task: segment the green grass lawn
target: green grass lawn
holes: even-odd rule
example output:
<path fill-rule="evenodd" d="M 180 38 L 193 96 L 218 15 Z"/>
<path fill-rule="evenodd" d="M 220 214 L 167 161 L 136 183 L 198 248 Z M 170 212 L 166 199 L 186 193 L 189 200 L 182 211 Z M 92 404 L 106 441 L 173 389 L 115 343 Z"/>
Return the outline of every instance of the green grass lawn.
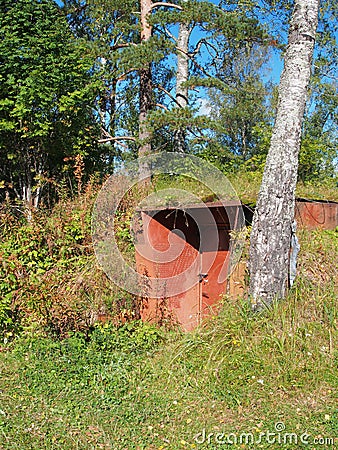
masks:
<path fill-rule="evenodd" d="M 338 249 L 337 232 L 301 231 L 301 248 L 298 282 L 287 299 L 261 315 L 252 315 L 243 299 L 236 301 L 225 298 L 221 314 L 212 319 L 202 328 L 184 335 L 176 331 L 163 331 L 146 324 L 128 324 L 117 330 L 111 326 L 97 327 L 88 337 L 77 333 L 59 342 L 40 335 L 25 335 L 0 351 L 0 449 L 173 449 L 262 448 L 309 449 L 334 448 L 330 439 L 338 446 L 337 355 L 337 271 Z"/>

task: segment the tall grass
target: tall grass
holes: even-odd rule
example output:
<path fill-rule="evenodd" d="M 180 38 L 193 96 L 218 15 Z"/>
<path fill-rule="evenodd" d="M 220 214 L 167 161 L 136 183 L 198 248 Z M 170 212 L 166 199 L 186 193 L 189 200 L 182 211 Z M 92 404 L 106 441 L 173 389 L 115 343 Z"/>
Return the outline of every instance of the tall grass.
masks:
<path fill-rule="evenodd" d="M 89 336 L 77 332 L 62 341 L 26 336 L 0 352 L 0 410 L 0 448 L 5 450 L 20 449 L 146 449 L 287 448 L 333 448 L 328 444 L 314 444 L 315 440 L 337 438 L 338 433 L 337 390 L 337 265 L 338 246 L 335 232 L 315 231 L 302 231 L 300 235 L 302 250 L 300 255 L 298 280 L 286 299 L 258 315 L 252 314 L 245 301 L 235 301 L 225 297 L 221 312 L 192 333 L 182 334 L 177 331 L 165 332 L 137 322 L 117 328 L 109 325 L 97 326 Z M 276 426 L 285 426 L 285 432 L 310 435 L 309 445 L 291 442 L 269 444 L 266 440 L 256 443 L 260 432 L 276 432 Z M 254 445 L 217 443 L 216 438 L 223 434 L 234 438 L 242 433 L 251 433 L 255 439 Z"/>

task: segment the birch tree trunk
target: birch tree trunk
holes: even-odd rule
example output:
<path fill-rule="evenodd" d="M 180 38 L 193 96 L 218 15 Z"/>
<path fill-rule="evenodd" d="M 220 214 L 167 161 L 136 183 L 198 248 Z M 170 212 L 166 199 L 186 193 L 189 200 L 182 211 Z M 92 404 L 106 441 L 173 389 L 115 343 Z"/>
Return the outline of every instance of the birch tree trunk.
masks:
<path fill-rule="evenodd" d="M 178 107 L 185 108 L 188 104 L 188 88 L 183 84 L 188 81 L 188 63 L 189 65 L 188 50 L 189 40 L 192 29 L 189 24 L 181 23 L 179 27 L 179 31 L 177 43 L 177 63 L 176 86 L 176 102 Z M 174 135 L 174 152 L 185 152 L 186 148 L 186 129 L 178 129 Z"/>
<path fill-rule="evenodd" d="M 249 267 L 250 273 L 250 292 L 253 309 L 259 309 L 265 304 L 270 304 L 274 299 L 283 298 L 287 290 L 290 246 L 294 216 L 294 200 L 297 177 L 298 161 L 302 123 L 307 96 L 307 90 L 310 77 L 316 30 L 318 21 L 319 0 L 295 0 L 294 7 L 290 24 L 288 45 L 286 50 L 284 68 L 281 76 L 277 114 L 254 217 L 251 237 Z"/>

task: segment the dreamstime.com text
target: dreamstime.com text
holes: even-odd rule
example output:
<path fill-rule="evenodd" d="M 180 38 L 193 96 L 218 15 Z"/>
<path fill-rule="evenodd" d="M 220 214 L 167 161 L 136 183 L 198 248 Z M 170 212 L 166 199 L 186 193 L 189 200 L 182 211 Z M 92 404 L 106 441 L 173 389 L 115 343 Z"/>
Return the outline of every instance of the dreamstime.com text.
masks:
<path fill-rule="evenodd" d="M 285 426 L 283 422 L 276 422 L 274 431 L 268 430 L 255 433 L 247 432 L 236 433 L 209 432 L 205 429 L 204 429 L 193 437 L 197 444 L 204 444 L 229 445 L 245 444 L 247 445 L 268 443 L 269 444 L 290 445 L 295 444 L 312 445 L 335 446 L 338 442 L 334 437 L 312 436 L 306 432 L 298 433 L 285 431 Z"/>

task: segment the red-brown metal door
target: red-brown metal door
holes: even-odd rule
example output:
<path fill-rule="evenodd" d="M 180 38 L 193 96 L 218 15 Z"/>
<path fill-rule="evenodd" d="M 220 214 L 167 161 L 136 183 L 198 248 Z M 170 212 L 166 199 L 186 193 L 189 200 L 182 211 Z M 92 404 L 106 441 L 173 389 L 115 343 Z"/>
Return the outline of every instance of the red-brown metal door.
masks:
<path fill-rule="evenodd" d="M 196 327 L 200 322 L 201 311 L 199 274 L 201 270 L 201 257 L 197 245 L 186 237 L 185 227 L 189 228 L 192 224 L 185 225 L 185 219 L 180 216 L 175 218 L 175 223 L 170 223 L 171 217 L 167 217 L 168 213 L 159 214 L 154 217 L 144 214 L 142 219 L 146 230 L 144 234 L 147 240 L 137 246 L 136 258 L 139 273 L 143 273 L 162 281 L 158 296 L 150 295 L 143 303 L 141 314 L 143 319 L 159 322 L 169 320 L 179 323 L 183 330 L 189 331 Z M 189 229 L 191 238 L 191 229 Z"/>

